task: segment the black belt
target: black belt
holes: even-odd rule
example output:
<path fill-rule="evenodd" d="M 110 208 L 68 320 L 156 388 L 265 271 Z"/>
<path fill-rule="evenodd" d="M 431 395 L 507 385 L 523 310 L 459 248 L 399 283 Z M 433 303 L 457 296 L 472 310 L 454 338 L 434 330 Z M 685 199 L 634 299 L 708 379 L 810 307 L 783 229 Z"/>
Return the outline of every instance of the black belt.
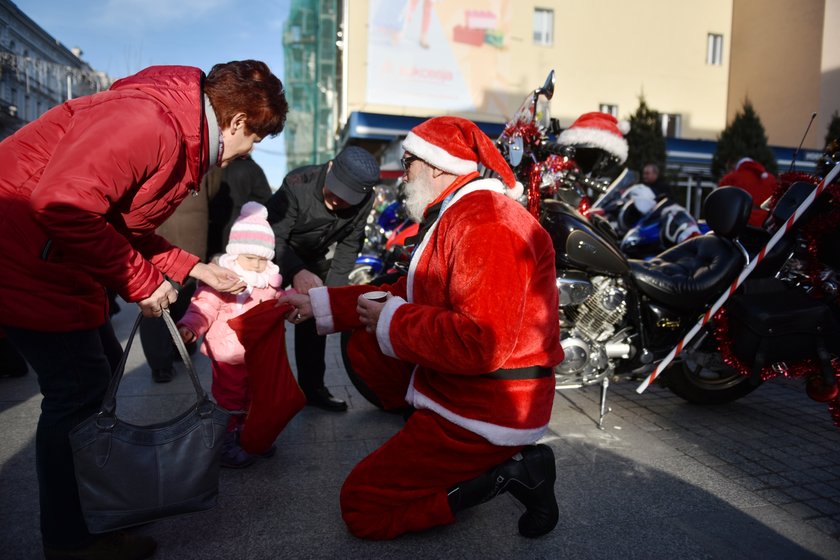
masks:
<path fill-rule="evenodd" d="M 500 369 L 490 373 L 484 374 L 482 376 L 490 379 L 513 380 L 518 380 L 535 379 L 552 376 L 554 370 L 541 366 L 531 366 L 522 368 Z"/>

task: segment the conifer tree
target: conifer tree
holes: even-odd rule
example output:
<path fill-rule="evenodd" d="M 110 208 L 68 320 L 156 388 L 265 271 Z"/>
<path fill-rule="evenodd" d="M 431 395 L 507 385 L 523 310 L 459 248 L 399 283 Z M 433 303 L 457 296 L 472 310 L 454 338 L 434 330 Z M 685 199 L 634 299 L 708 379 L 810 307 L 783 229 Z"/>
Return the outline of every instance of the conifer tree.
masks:
<path fill-rule="evenodd" d="M 777 165 L 775 157 L 768 145 L 767 137 L 763 126 L 750 101 L 745 99 L 742 110 L 738 112 L 733 120 L 723 131 L 718 140 L 711 166 L 711 173 L 716 181 L 726 174 L 730 165 L 745 157 L 749 157 L 763 165 L 768 172 L 777 174 Z"/>
<path fill-rule="evenodd" d="M 646 163 L 655 163 L 664 170 L 666 155 L 666 147 L 661 125 L 660 113 L 647 105 L 643 95 L 639 96 L 639 106 L 636 111 L 629 119 L 630 129 L 626 136 L 629 147 L 628 159 L 626 164 L 629 169 L 640 172 Z"/>
<path fill-rule="evenodd" d="M 836 140 L 840 141 L 840 115 L 836 109 L 833 115 L 828 127 L 824 145 L 827 146 L 831 143 L 832 140 Z"/>

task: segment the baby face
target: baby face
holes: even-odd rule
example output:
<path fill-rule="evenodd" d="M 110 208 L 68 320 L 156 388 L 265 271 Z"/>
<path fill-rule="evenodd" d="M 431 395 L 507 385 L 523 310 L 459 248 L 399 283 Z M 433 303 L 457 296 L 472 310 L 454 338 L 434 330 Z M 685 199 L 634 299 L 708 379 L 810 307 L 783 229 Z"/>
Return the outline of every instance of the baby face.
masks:
<path fill-rule="evenodd" d="M 236 259 L 237 264 L 245 270 L 259 273 L 265 271 L 268 262 L 267 258 L 254 255 L 242 254 L 239 254 Z"/>

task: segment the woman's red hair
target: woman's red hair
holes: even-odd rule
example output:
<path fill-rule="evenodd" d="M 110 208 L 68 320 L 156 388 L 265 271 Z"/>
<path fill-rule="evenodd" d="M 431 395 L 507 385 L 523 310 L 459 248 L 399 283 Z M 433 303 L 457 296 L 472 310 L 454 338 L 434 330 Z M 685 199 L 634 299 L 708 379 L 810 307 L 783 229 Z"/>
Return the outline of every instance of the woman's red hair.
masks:
<path fill-rule="evenodd" d="M 279 134 L 284 127 L 288 107 L 282 82 L 273 74 L 265 63 L 253 59 L 217 64 L 211 69 L 204 82 L 204 90 L 214 108 L 219 123 L 223 128 L 230 125 L 232 119 L 238 113 L 246 113 L 246 129 L 262 138 Z"/>

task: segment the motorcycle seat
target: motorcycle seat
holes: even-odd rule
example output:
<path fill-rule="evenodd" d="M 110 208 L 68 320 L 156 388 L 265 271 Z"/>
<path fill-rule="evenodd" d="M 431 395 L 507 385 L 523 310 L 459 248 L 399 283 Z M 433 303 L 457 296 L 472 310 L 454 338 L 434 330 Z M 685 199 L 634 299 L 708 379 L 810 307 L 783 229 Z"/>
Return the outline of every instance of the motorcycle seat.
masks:
<path fill-rule="evenodd" d="M 740 251 L 731 240 L 711 235 L 706 235 L 692 238 L 664 252 L 650 261 L 636 260 L 629 260 L 631 274 L 641 292 L 658 302 L 673 308 L 684 310 L 698 309 L 722 291 L 735 279 L 742 269 L 745 261 Z"/>
<path fill-rule="evenodd" d="M 712 302 L 714 297 L 723 292 L 742 270 L 745 264 L 743 253 L 735 240 L 746 228 L 752 205 L 752 198 L 747 192 L 736 187 L 722 187 L 712 192 L 704 204 L 704 214 L 712 232 L 708 234 L 691 238 L 667 250 L 649 261 L 629 260 L 630 272 L 641 292 L 656 301 L 673 308 L 690 311 L 701 308 Z"/>

